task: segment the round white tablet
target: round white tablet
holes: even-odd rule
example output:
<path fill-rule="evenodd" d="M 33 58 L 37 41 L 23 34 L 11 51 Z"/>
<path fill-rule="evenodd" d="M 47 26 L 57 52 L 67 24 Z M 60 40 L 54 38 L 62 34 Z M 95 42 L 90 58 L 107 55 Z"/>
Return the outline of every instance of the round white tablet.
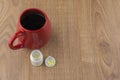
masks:
<path fill-rule="evenodd" d="M 55 58 L 51 56 L 48 56 L 45 60 L 45 64 L 47 67 L 51 67 L 55 66 L 56 62 Z"/>

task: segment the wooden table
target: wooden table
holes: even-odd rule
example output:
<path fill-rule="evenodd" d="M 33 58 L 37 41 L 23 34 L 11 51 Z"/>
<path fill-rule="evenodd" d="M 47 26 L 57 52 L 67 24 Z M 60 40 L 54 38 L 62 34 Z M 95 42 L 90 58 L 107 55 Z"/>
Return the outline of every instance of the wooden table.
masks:
<path fill-rule="evenodd" d="M 120 0 L 0 0 L 0 80 L 120 80 Z M 49 68 L 44 65 L 43 65 L 39 67 L 33 67 L 30 62 L 29 58 L 31 50 L 26 49 L 12 50 L 8 47 L 8 41 L 11 36 L 15 33 L 17 21 L 20 14 L 23 10 L 30 7 L 34 7 L 39 8 L 45 11 L 49 17 L 51 21 L 52 25 L 52 35 L 50 41 L 44 47 L 40 49 L 43 53 L 44 54 L 44 58 L 50 55 L 54 57 L 56 57 L 55 58 L 57 62 L 56 66 L 52 68 Z"/>

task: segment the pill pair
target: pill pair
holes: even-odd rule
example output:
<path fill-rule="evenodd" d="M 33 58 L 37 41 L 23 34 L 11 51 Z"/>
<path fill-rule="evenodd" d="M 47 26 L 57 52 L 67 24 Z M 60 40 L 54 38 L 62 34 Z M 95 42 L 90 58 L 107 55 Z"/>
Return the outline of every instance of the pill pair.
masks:
<path fill-rule="evenodd" d="M 39 50 L 33 50 L 30 55 L 30 59 L 33 66 L 39 66 L 43 64 L 43 60 L 44 61 L 42 52 Z M 55 58 L 51 56 L 48 56 L 45 60 L 45 64 L 47 67 L 51 67 L 55 66 L 56 62 Z"/>

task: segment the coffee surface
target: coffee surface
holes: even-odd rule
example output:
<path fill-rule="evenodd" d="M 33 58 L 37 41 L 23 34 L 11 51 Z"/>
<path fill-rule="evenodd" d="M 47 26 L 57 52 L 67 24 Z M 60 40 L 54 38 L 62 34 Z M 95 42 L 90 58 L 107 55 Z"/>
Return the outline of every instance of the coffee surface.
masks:
<path fill-rule="evenodd" d="M 45 17 L 43 15 L 35 13 L 30 13 L 32 14 L 28 14 L 22 17 L 21 21 L 21 25 L 25 28 L 29 30 L 36 30 L 44 26 L 45 22 Z"/>

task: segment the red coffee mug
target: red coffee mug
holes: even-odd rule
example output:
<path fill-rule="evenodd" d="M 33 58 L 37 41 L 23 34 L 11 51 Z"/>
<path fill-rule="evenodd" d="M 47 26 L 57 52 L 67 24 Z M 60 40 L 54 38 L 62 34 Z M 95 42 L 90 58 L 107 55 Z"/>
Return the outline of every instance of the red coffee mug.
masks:
<path fill-rule="evenodd" d="M 29 8 L 31 9 L 28 9 L 24 11 L 23 12 L 20 17 L 17 25 L 17 31 L 10 39 L 8 43 L 8 44 L 10 48 L 15 50 L 16 49 L 25 48 L 34 49 L 38 49 L 45 45 L 48 41 L 50 37 L 51 33 L 51 25 L 49 20 L 47 16 L 44 12 L 39 9 L 33 8 Z M 14 41 L 18 38 L 18 43 L 19 44 L 13 45 Z M 34 24 L 35 26 L 38 25 L 36 26 L 40 25 L 42 27 L 38 27 L 35 29 L 29 28 L 32 27 L 34 28 Z M 22 23 L 22 19 L 25 18 L 25 19 Z M 31 20 L 32 19 L 34 20 Z"/>

